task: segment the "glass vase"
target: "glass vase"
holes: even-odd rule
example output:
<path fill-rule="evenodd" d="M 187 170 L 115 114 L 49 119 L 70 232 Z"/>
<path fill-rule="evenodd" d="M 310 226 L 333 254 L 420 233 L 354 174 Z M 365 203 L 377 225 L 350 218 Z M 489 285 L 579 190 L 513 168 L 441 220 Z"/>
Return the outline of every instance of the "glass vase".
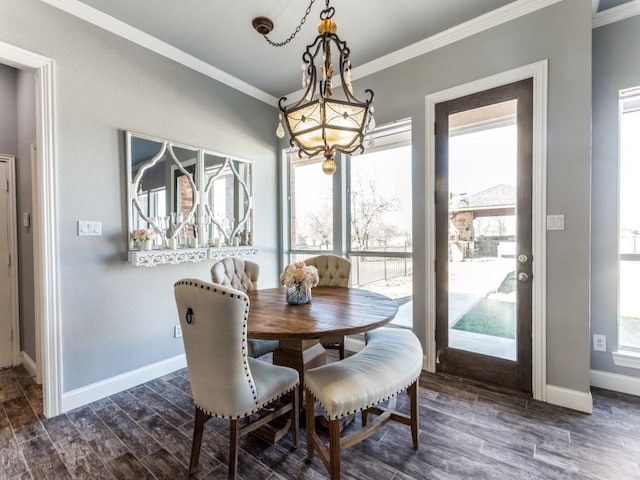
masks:
<path fill-rule="evenodd" d="M 312 299 L 311 291 L 311 287 L 306 286 L 296 283 L 291 286 L 287 287 L 286 294 L 286 300 L 288 304 L 295 305 L 301 305 L 311 303 Z"/>

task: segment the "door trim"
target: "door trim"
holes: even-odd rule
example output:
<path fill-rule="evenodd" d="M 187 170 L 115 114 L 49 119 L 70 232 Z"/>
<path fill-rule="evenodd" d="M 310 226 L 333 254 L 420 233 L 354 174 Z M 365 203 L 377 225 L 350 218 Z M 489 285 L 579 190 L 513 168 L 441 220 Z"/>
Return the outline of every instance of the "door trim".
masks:
<path fill-rule="evenodd" d="M 533 258 L 532 299 L 532 391 L 534 400 L 546 401 L 546 216 L 547 112 L 548 60 L 541 61 L 427 95 L 425 98 L 426 118 L 425 126 L 426 130 L 425 141 L 426 163 L 424 184 L 426 199 L 426 229 L 425 233 L 426 249 L 426 292 L 425 301 L 427 342 L 426 349 L 426 370 L 434 373 L 436 369 L 436 346 L 435 337 L 436 315 L 435 304 L 436 300 L 435 289 L 436 284 L 435 265 L 436 254 L 435 221 L 435 104 L 504 85 L 528 78 L 533 78 L 533 144 L 532 187 L 532 254 Z"/>
<path fill-rule="evenodd" d="M 60 311 L 58 225 L 57 202 L 57 164 L 55 152 L 55 139 L 54 63 L 52 59 L 0 41 L 0 62 L 18 69 L 35 71 L 36 81 L 36 121 L 37 143 L 39 147 L 39 178 L 32 183 L 38 186 L 38 204 L 34 206 L 38 213 L 39 224 L 38 235 L 34 236 L 35 274 L 34 282 L 36 314 L 36 324 L 41 330 L 41 343 L 35 347 L 40 350 L 41 367 L 43 386 L 43 412 L 46 417 L 52 417 L 62 413 L 61 315 Z"/>
<path fill-rule="evenodd" d="M 17 249 L 17 231 L 18 227 L 17 223 L 16 210 L 17 195 L 15 173 L 15 157 L 11 155 L 0 154 L 0 162 L 6 163 L 8 168 L 8 188 L 9 192 L 8 205 L 9 210 L 8 215 L 8 232 L 9 236 L 8 241 L 9 254 L 11 259 L 9 276 L 10 276 L 9 284 L 11 303 L 10 307 L 12 336 L 11 365 L 14 366 L 20 364 L 20 339 L 19 316 L 19 282 L 18 277 L 19 257 Z M 6 188 L 3 184 L 1 188 Z"/>

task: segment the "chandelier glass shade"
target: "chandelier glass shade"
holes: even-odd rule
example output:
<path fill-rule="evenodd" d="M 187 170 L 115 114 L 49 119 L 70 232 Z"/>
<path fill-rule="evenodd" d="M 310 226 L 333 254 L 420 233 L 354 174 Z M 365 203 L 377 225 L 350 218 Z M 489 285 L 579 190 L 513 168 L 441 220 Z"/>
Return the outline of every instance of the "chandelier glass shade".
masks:
<path fill-rule="evenodd" d="M 280 121 L 276 133 L 280 138 L 284 138 L 283 119 L 290 136 L 290 145 L 298 150 L 299 155 L 315 156 L 322 153 L 325 158 L 323 169 L 328 175 L 335 172 L 334 156 L 337 151 L 348 154 L 358 151 L 364 151 L 363 138 L 375 125 L 373 118 L 373 90 L 364 90 L 367 97 L 363 102 L 354 96 L 351 77 L 350 51 L 346 43 L 336 35 L 337 26 L 332 18 L 335 12 L 327 0 L 326 7 L 321 13 L 318 35 L 312 44 L 308 46 L 303 54 L 302 77 L 303 96 L 298 102 L 287 106 L 287 96 L 279 99 Z M 339 78 L 342 99 L 335 98 L 332 83 L 335 78 Z M 332 56 L 335 52 L 336 58 L 335 65 Z M 334 77 L 334 67 L 338 75 Z"/>

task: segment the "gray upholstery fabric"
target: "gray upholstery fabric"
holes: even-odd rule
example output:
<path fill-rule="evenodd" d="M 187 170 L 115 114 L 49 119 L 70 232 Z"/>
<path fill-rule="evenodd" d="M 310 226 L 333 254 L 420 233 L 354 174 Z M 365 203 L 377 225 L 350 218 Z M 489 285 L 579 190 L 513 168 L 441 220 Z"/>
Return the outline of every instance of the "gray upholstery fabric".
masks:
<path fill-rule="evenodd" d="M 411 330 L 392 328 L 380 328 L 366 334 L 367 345 L 359 353 L 340 361 L 306 371 L 304 378 L 305 386 L 321 406 L 330 419 L 340 418 L 375 405 L 403 390 L 416 381 L 422 369 L 423 355 L 421 344 Z"/>
<path fill-rule="evenodd" d="M 237 258 L 226 258 L 213 264 L 211 270 L 212 282 L 229 287 L 245 292 L 258 289 L 259 265 L 254 262 Z M 270 340 L 248 339 L 249 356 L 256 358 L 276 350 L 279 344 L 278 340 Z"/>
<path fill-rule="evenodd" d="M 274 365 L 249 358 L 247 352 L 247 318 L 249 310 L 249 300 L 245 293 L 231 288 L 195 279 L 182 279 L 175 284 L 174 290 L 179 318 L 182 329 L 189 373 L 194 401 L 201 410 L 213 416 L 227 418 L 241 418 L 257 411 L 264 406 L 296 387 L 299 383 L 297 370 Z M 191 324 L 187 320 L 187 313 L 190 308 L 193 313 Z"/>
<path fill-rule="evenodd" d="M 305 260 L 305 265 L 313 265 L 318 269 L 319 279 L 318 286 L 327 286 L 350 287 L 350 281 L 351 262 L 347 259 L 342 257 L 330 254 L 326 254 L 309 258 Z M 344 340 L 344 335 L 331 335 L 320 338 L 320 343 L 327 347 L 343 346 Z"/>

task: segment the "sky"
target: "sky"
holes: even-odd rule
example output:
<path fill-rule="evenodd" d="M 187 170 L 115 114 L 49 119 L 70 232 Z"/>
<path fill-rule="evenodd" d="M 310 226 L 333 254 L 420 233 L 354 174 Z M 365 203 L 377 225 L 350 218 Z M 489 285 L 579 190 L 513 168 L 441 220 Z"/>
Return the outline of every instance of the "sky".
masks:
<path fill-rule="evenodd" d="M 516 159 L 517 147 L 516 126 L 514 125 L 450 137 L 449 144 L 449 189 L 450 193 L 471 195 L 499 184 L 505 184 L 516 185 Z"/>

